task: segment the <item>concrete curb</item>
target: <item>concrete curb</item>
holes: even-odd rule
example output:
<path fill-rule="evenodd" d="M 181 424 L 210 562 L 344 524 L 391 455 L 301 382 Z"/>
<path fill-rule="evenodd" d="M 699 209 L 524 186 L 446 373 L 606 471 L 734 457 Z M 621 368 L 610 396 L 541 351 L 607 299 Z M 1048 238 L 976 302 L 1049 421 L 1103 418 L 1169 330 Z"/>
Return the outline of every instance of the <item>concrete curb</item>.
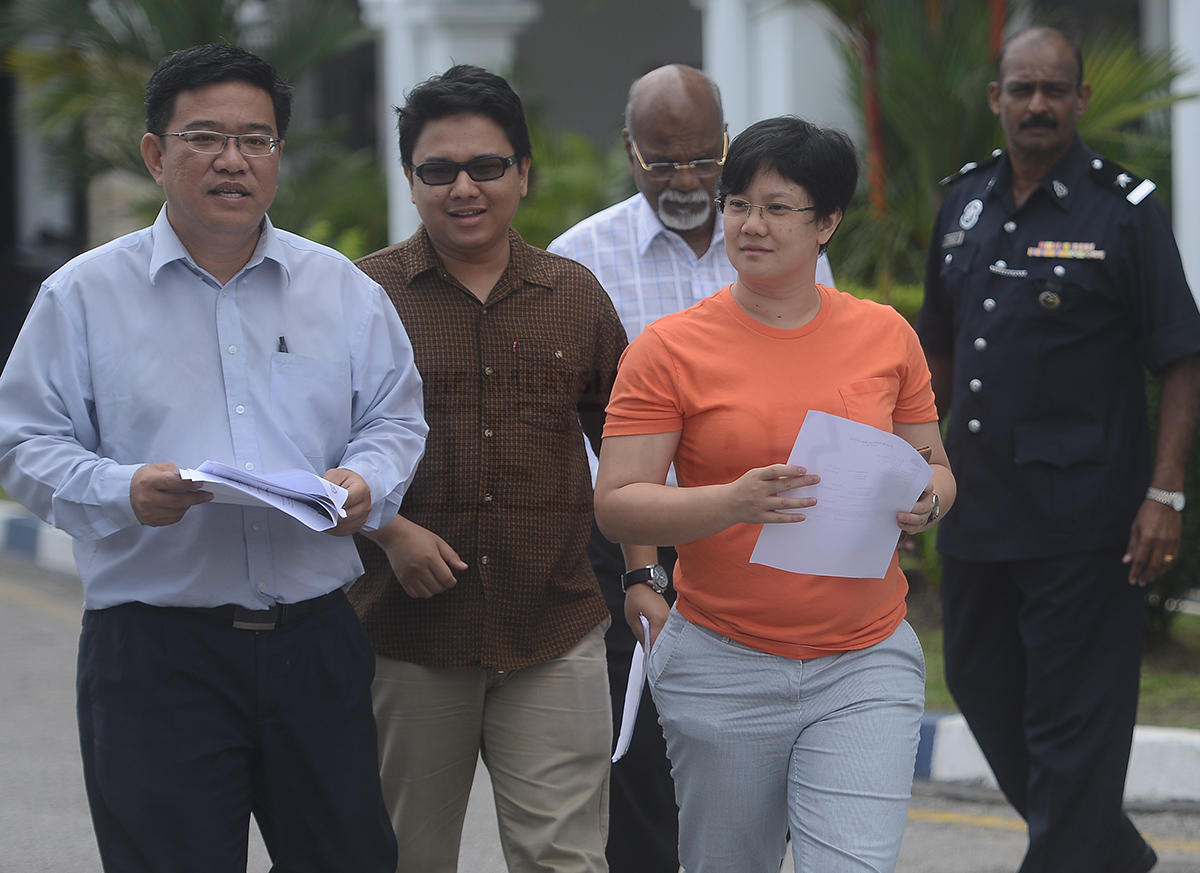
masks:
<path fill-rule="evenodd" d="M 73 540 L 68 534 L 41 521 L 18 504 L 8 500 L 0 500 L 0 526 L 4 551 L 6 555 L 27 560 L 45 569 L 73 575 L 78 574 L 73 552 Z"/>
<path fill-rule="evenodd" d="M 1200 731 L 1139 725 L 1135 731 L 1125 795 L 1126 802 L 1200 802 Z M 997 789 L 997 784 L 974 738 L 961 714 L 926 713 L 922 723 L 915 773 L 917 779 L 938 783 Z M 45 569 L 77 576 L 70 535 L 44 523 L 14 502 L 0 500 L 0 525 L 4 554 L 32 562 Z"/>
<path fill-rule="evenodd" d="M 1131 803 L 1200 802 L 1200 731 L 1195 730 L 1138 725 L 1135 729 L 1124 799 Z M 959 714 L 928 713 L 923 720 L 915 774 L 916 778 L 945 783 L 962 783 L 997 789 L 997 783 L 963 717 Z"/>

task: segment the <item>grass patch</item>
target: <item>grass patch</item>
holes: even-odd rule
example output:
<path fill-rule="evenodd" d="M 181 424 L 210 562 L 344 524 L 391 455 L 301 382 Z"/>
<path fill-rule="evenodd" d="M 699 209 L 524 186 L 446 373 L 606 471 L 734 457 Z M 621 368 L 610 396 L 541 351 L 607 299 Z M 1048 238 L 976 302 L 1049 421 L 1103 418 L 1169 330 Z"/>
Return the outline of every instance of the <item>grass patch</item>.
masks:
<path fill-rule="evenodd" d="M 1171 628 L 1171 639 L 1163 645 L 1147 650 L 1143 660 L 1138 716 L 1138 724 L 1200 729 L 1200 616 L 1180 615 L 1175 618 Z M 958 708 L 948 690 L 945 680 L 942 636 L 937 592 L 931 585 L 923 584 L 910 573 L 910 579 L 914 584 L 909 596 L 909 621 L 916 631 L 924 649 L 927 670 L 926 707 L 927 712 L 957 712 Z"/>

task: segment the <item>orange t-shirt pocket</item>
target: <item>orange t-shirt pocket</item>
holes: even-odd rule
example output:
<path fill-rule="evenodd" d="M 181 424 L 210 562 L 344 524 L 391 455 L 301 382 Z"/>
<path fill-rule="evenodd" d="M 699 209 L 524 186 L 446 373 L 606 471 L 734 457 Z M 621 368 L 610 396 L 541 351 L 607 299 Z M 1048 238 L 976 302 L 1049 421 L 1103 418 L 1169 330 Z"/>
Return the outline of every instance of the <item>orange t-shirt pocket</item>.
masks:
<path fill-rule="evenodd" d="M 885 377 L 873 377 L 840 386 L 838 389 L 845 407 L 845 416 L 850 420 L 866 424 L 887 432 L 892 432 L 892 415 L 896 406 L 898 394 L 895 385 Z"/>

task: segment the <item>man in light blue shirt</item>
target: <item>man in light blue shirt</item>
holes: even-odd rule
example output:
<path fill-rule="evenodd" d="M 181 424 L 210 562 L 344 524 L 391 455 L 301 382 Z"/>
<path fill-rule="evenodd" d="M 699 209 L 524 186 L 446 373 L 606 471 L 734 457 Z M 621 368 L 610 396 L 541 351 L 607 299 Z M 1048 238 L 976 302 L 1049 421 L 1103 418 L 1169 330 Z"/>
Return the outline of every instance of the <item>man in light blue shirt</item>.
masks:
<path fill-rule="evenodd" d="M 547 250 L 583 263 L 594 273 L 614 303 L 630 341 L 656 319 L 689 307 L 734 281 L 737 275 L 726 254 L 722 221 L 716 220 L 716 185 L 729 143 L 717 84 L 699 70 L 683 65 L 670 65 L 651 71 L 631 85 L 625 116 L 624 146 L 639 193 L 580 222 L 553 241 Z M 633 740 L 625 757 L 612 769 L 610 831 L 607 855 L 612 873 L 677 873 L 677 813 L 665 746 L 648 689 L 643 695 Z M 595 529 L 588 552 L 614 619 L 606 637 L 613 712 L 622 713 L 628 667 L 635 643 L 624 617 L 623 569 L 649 577 L 645 569 L 661 562 L 671 571 L 675 552 L 667 548 L 660 557 L 652 547 L 627 547 L 625 557 Z M 820 255 L 816 280 L 832 288 L 833 279 L 826 256 Z"/>
<path fill-rule="evenodd" d="M 0 481 L 11 496 L 73 537 L 85 598 L 77 691 L 85 779 L 103 865 L 107 871 L 245 871 L 248 818 L 253 812 L 277 869 L 395 871 L 395 842 L 380 792 L 370 691 L 375 658 L 343 590 L 363 572 L 350 533 L 389 524 L 421 458 L 426 433 L 420 380 L 406 334 L 383 290 L 338 253 L 273 227 L 265 215 L 275 192 L 292 93 L 265 61 L 232 46 L 199 46 L 164 58 L 146 88 L 147 130 L 141 145 L 147 168 L 165 190 L 166 204 L 154 225 L 77 257 L 45 281 L 0 380 Z M 348 489 L 346 515 L 327 537 L 277 510 L 208 503 L 212 497 L 177 472 L 210 459 L 264 475 L 295 467 L 314 472 Z"/>

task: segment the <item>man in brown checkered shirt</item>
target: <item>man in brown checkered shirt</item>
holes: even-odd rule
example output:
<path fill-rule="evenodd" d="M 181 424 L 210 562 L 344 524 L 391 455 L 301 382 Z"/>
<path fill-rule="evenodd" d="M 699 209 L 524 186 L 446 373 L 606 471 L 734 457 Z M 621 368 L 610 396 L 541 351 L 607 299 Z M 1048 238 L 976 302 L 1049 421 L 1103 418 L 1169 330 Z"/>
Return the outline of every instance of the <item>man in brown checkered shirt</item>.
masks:
<path fill-rule="evenodd" d="M 358 542 L 367 573 L 349 593 L 376 648 L 377 670 L 373 689 L 384 792 L 400 847 L 399 869 L 411 873 L 456 871 L 462 827 L 477 759 L 482 754 L 493 784 L 505 857 L 511 871 L 605 871 L 611 726 L 603 634 L 611 619 L 586 555 L 592 517 L 592 490 L 580 424 L 598 449 L 600 425 L 626 335 L 608 296 L 586 268 L 525 244 L 509 226 L 528 183 L 531 148 L 520 100 L 503 79 L 477 67 L 457 66 L 415 88 L 398 116 L 401 157 L 423 225 L 409 240 L 363 258 L 358 265 L 387 290 L 407 329 L 425 386 L 426 452 L 394 523 Z"/>

